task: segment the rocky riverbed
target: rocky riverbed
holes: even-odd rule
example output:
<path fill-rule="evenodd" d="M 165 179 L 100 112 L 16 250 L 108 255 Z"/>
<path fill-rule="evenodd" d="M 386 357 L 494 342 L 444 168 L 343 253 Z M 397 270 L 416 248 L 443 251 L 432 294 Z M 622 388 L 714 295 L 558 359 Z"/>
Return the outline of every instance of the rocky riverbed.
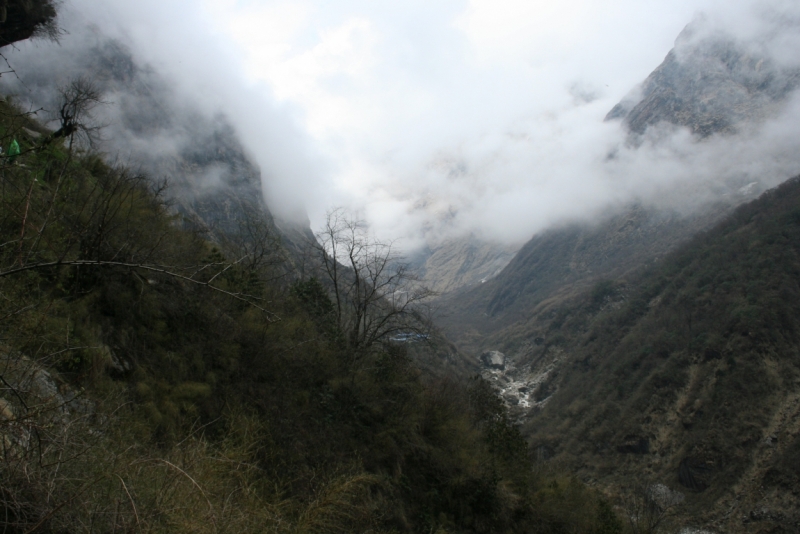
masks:
<path fill-rule="evenodd" d="M 548 390 L 548 380 L 556 371 L 562 359 L 563 354 L 557 354 L 553 357 L 533 365 L 518 365 L 515 358 L 495 350 L 489 350 L 482 353 L 480 359 L 482 366 L 481 375 L 496 387 L 502 399 L 507 405 L 512 416 L 520 423 L 532 411 L 543 407 L 551 397 L 555 390 Z"/>

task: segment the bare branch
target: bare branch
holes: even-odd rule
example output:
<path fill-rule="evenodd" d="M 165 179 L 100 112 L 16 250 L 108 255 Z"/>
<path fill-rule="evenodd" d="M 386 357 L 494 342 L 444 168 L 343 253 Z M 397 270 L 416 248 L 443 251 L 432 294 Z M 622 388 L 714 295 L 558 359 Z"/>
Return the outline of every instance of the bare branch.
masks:
<path fill-rule="evenodd" d="M 319 254 L 323 271 L 332 286 L 339 329 L 345 335 L 350 349 L 357 353 L 389 338 L 392 334 L 402 332 L 420 332 L 428 330 L 419 308 L 434 293 L 421 285 L 419 279 L 397 253 L 392 242 L 383 242 L 370 235 L 366 224 L 340 208 L 329 212 L 324 228 L 316 234 L 317 242 L 311 245 Z"/>
<path fill-rule="evenodd" d="M 99 105 L 108 104 L 102 98 L 102 93 L 93 81 L 84 77 L 78 77 L 65 86 L 59 89 L 60 97 L 56 119 L 59 123 L 59 128 L 43 140 L 41 144 L 46 144 L 58 138 L 72 138 L 77 134 L 93 148 L 99 138 L 99 132 L 102 126 L 94 124 L 93 110 Z"/>
<path fill-rule="evenodd" d="M 140 269 L 163 274 L 217 291 L 230 297 L 248 304 L 267 314 L 270 322 L 279 321 L 280 317 L 276 314 L 254 303 L 253 300 L 263 300 L 262 298 L 247 294 L 231 292 L 214 285 L 207 281 L 195 279 L 158 266 L 134 263 L 98 260 L 59 260 L 51 262 L 32 264 L 0 272 L 0 278 L 26 271 L 44 269 L 61 266 L 93 266 L 97 267 L 112 266 Z"/>

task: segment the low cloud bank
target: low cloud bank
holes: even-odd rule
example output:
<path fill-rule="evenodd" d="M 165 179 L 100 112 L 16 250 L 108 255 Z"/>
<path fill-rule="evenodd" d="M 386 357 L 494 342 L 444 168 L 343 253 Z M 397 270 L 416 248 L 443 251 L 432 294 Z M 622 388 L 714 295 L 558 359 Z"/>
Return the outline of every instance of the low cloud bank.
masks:
<path fill-rule="evenodd" d="M 289 105 L 277 103 L 266 86 L 251 83 L 244 77 L 236 52 L 214 33 L 210 22 L 193 1 L 181 0 L 166 3 L 149 0 L 138 2 L 101 2 L 93 0 L 73 0 L 65 4 L 59 20 L 65 32 L 58 44 L 45 41 L 24 42 L 5 54 L 20 78 L 4 76 L 2 83 L 18 100 L 46 108 L 37 114 L 44 119 L 52 118 L 57 98 L 56 88 L 67 84 L 77 76 L 89 77 L 105 90 L 103 97 L 109 104 L 97 107 L 96 120 L 104 125 L 102 149 L 123 161 L 157 173 L 153 161 L 164 163 L 186 150 L 202 148 L 210 153 L 219 149 L 213 137 L 231 125 L 252 160 L 260 167 L 267 201 L 276 216 L 303 221 L 306 217 L 303 197 L 298 191 L 319 192 L 325 171 Z M 208 187 L 215 181 L 204 175 L 197 177 L 202 187 Z M 162 165 L 161 172 L 173 170 Z"/>
<path fill-rule="evenodd" d="M 123 122 L 119 113 L 107 110 L 108 137 L 118 154 L 168 153 L 193 134 L 190 117 L 197 110 L 210 120 L 223 115 L 261 169 L 267 202 L 278 216 L 302 219 L 307 212 L 313 226 L 319 226 L 328 208 L 344 205 L 361 212 L 379 235 L 402 239 L 408 248 L 470 233 L 506 244 L 520 244 L 547 226 L 575 219 L 587 220 L 634 200 L 687 210 L 756 182 L 756 189 L 765 189 L 800 172 L 800 99 L 792 97 L 762 122 L 742 127 L 737 135 L 713 136 L 700 142 L 686 131 L 668 126 L 654 127 L 633 144 L 620 122 L 603 122 L 606 113 L 657 66 L 684 25 L 701 10 L 706 20 L 693 40 L 724 33 L 785 69 L 799 68 L 800 7 L 786 0 L 724 2 L 696 0 L 654 2 L 579 0 L 563 3 L 459 1 L 404 3 L 402 7 L 346 0 L 339 3 L 270 1 L 205 3 L 182 0 L 172 2 L 71 0 L 61 20 L 68 33 L 59 45 L 28 42 L 6 55 L 28 85 L 14 88 L 22 96 L 56 77 L 65 82 L 109 36 L 131 51 L 136 63 L 146 67 L 139 80 L 164 98 L 161 109 L 141 109 L 143 119 L 170 123 L 155 139 Z M 131 108 L 141 105 L 140 92 L 121 84 L 108 99 Z M 216 183 L 216 177 L 203 176 L 206 184 Z"/>

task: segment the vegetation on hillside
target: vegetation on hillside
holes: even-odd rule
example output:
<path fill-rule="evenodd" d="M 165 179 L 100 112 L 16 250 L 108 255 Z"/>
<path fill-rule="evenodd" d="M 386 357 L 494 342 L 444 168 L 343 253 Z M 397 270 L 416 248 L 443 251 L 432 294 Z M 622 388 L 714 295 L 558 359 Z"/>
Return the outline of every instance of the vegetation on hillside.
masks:
<path fill-rule="evenodd" d="M 515 324 L 521 327 L 537 314 L 536 309 L 543 304 L 566 300 L 581 295 L 597 282 L 626 277 L 667 254 L 699 232 L 711 227 L 733 209 L 733 197 L 705 206 L 702 210 L 689 214 L 682 214 L 673 210 L 635 204 L 592 223 L 576 223 L 547 230 L 535 236 L 520 249 L 508 265 L 499 275 L 472 289 L 444 296 L 442 305 L 447 307 L 449 313 L 439 322 L 460 348 L 476 352 L 498 347 L 491 344 L 506 337 L 503 332 L 515 329 Z"/>
<path fill-rule="evenodd" d="M 799 425 L 800 359 L 800 178 L 795 178 L 743 206 L 711 230 L 700 235 L 660 261 L 626 279 L 603 280 L 569 298 L 542 303 L 529 320 L 504 331 L 499 349 L 520 354 L 517 365 L 536 366 L 541 362 L 559 361 L 533 394 L 533 400 L 547 402 L 531 415 L 524 431 L 536 445 L 580 468 L 582 475 L 624 488 L 636 479 L 662 483 L 687 493 L 682 513 L 697 518 L 716 519 L 717 503 L 725 501 L 725 507 L 751 505 L 772 494 L 769 507 L 778 506 L 770 520 L 777 525 L 797 521 L 789 495 L 797 495 L 796 455 Z"/>
<path fill-rule="evenodd" d="M 54 132 L 6 101 L 0 107 L 0 275 L 0 526 L 3 532 L 483 532 L 590 533 L 657 532 L 676 510 L 732 532 L 744 522 L 769 522 L 773 532 L 799 525 L 797 464 L 800 457 L 800 323 L 800 180 L 790 181 L 663 259 L 651 261 L 694 230 L 692 223 L 676 224 L 665 239 L 659 217 L 636 211 L 603 224 L 616 230 L 576 228 L 546 234 L 526 245 L 506 273 L 465 298 L 482 304 L 480 321 L 457 326 L 481 336 L 477 324 L 505 327 L 489 339 L 523 366 L 553 361 L 552 370 L 530 393 L 537 406 L 522 432 L 488 382 L 428 372 L 416 357 L 423 339 L 447 355 L 456 350 L 433 331 L 418 304 L 430 294 L 384 244 L 367 236 L 359 224 L 335 212 L 308 252 L 298 240 L 286 245 L 260 202 L 245 205 L 208 241 L 211 225 L 197 224 L 227 200 L 193 211 L 171 205 L 169 185 L 109 161 L 92 149 L 97 132 L 91 113 L 103 95 L 88 79 L 64 86 Z M 0 46 L 34 35 L 57 36 L 55 2 L 7 1 L 0 6 Z M 567 466 L 586 478 L 621 490 L 622 515 L 606 497 L 552 467 Z M 194 161 L 208 163 L 209 153 L 200 149 Z M 633 276 L 630 271 L 644 262 L 651 266 Z M 465 305 L 450 322 L 467 318 Z M 227 146 L 212 157 L 228 158 Z"/>
<path fill-rule="evenodd" d="M 59 33 L 57 22 L 57 11 L 59 0 L 4 0 L 0 5 L 0 48 L 16 42 L 34 37 L 46 37 L 52 39 L 57 39 Z"/>
<path fill-rule="evenodd" d="M 478 378 L 468 383 L 425 375 L 410 360 L 406 345 L 345 335 L 327 287 L 313 278 L 290 281 L 275 234 L 250 232 L 211 244 L 171 211 L 163 184 L 104 160 L 69 133 L 55 135 L 6 102 L 0 105 L 0 145 L 7 147 L 16 138 L 22 153 L 3 157 L 0 167 L 0 498 L 0 520 L 4 532 L 593 532 L 620 532 L 621 524 L 602 498 L 575 481 L 544 472 L 531 461 L 527 445 L 490 387 Z"/>

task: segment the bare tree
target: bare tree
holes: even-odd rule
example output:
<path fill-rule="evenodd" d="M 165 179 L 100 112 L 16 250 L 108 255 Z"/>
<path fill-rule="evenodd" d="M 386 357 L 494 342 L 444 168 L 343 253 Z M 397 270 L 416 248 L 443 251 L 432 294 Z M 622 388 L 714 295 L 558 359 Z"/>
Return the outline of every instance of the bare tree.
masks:
<path fill-rule="evenodd" d="M 324 274 L 332 286 L 336 321 L 350 349 L 356 354 L 399 333 L 412 333 L 425 335 L 429 326 L 426 302 L 434 293 L 422 284 L 418 276 L 412 271 L 395 250 L 392 242 L 380 241 L 370 234 L 365 223 L 341 208 L 329 212 L 323 229 L 316 234 L 317 242 L 313 244 L 320 257 Z"/>
<path fill-rule="evenodd" d="M 60 138 L 73 138 L 76 134 L 90 145 L 94 146 L 99 137 L 99 132 L 102 126 L 95 124 L 93 112 L 96 107 L 107 102 L 102 100 L 102 93 L 93 81 L 84 77 L 78 77 L 65 86 L 59 88 L 58 115 L 56 119 L 59 123 L 59 128 L 44 141 L 48 142 Z"/>

